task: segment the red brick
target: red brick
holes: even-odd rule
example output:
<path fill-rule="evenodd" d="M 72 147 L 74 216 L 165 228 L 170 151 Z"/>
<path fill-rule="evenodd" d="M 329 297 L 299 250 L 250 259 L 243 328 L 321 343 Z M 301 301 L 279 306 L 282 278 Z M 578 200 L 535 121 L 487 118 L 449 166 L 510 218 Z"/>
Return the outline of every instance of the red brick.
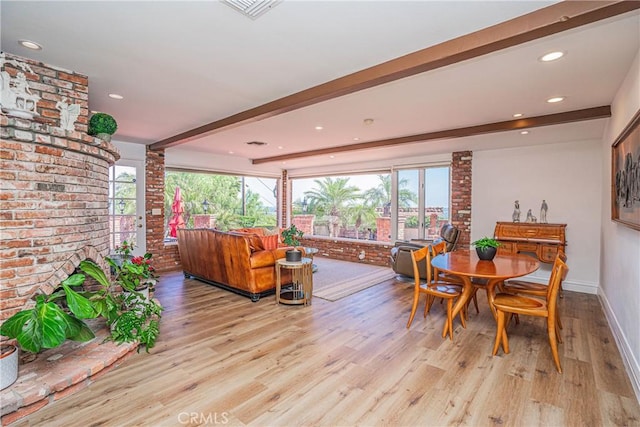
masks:
<path fill-rule="evenodd" d="M 47 405 L 49 402 L 48 397 L 42 400 L 28 406 L 23 407 L 14 412 L 3 416 L 1 420 L 2 420 L 2 425 L 6 426 L 37 411 Z"/>

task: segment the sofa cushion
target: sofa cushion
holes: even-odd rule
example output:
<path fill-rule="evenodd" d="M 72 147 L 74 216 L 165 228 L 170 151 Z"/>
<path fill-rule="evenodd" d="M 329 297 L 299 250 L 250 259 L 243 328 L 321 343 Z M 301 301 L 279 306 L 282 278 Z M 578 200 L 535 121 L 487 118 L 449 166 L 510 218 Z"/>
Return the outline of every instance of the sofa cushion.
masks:
<path fill-rule="evenodd" d="M 269 235 L 261 236 L 260 238 L 265 249 L 270 250 L 272 250 L 278 248 L 279 244 L 279 235 L 275 234 L 276 235 Z"/>

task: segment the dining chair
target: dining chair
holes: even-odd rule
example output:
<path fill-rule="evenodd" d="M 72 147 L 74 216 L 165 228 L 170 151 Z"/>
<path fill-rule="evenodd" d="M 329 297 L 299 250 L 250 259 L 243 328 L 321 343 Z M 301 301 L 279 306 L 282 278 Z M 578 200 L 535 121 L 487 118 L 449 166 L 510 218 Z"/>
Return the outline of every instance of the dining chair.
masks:
<path fill-rule="evenodd" d="M 529 281 L 517 279 L 510 279 L 512 280 L 505 281 L 501 288 L 505 291 L 526 295 L 542 297 L 546 297 L 547 285 Z M 554 265 L 559 259 L 566 263 L 567 259 L 566 255 L 563 251 L 559 249 L 554 261 Z M 559 292 L 561 299 L 562 297 L 562 285 Z"/>
<path fill-rule="evenodd" d="M 506 329 L 508 321 L 513 314 L 543 317 L 547 319 L 547 332 L 553 358 L 558 372 L 562 373 L 557 346 L 560 341 L 557 319 L 557 300 L 559 288 L 569 269 L 563 260 L 558 259 L 552 269 L 545 299 L 509 293 L 498 293 L 494 299 L 494 306 L 496 311 L 497 321 L 496 336 L 492 354 L 495 356 L 501 343 L 505 354 L 509 354 L 509 347 Z M 509 319 L 506 318 L 509 313 Z"/>
<path fill-rule="evenodd" d="M 414 272 L 414 295 L 411 313 L 407 325 L 409 329 L 416 313 L 421 293 L 427 294 L 427 299 L 424 312 L 425 319 L 436 297 L 445 299 L 447 302 L 447 318 L 443 330 L 442 337 L 445 338 L 448 330 L 450 338 L 453 341 L 453 320 L 452 316 L 453 306 L 453 301 L 461 295 L 462 291 L 462 286 L 444 281 L 435 274 L 431 265 L 431 260 L 433 256 L 433 249 L 430 245 L 411 252 L 411 256 Z M 422 282 L 419 277 L 419 263 L 426 263 L 427 279 Z M 461 324 L 466 327 L 464 313 L 461 312 Z"/>
<path fill-rule="evenodd" d="M 541 297 L 546 298 L 548 285 L 534 282 L 516 279 L 512 279 L 504 282 L 501 286 L 501 291 L 508 293 L 512 293 L 529 296 Z M 554 261 L 554 266 L 560 260 L 566 264 L 567 260 L 566 254 L 561 250 L 559 250 Z M 560 313 L 560 308 L 558 307 L 556 316 L 558 328 L 563 329 Z M 559 297 L 563 299 L 562 292 L 562 281 L 559 290 Z M 519 318 L 516 314 L 515 319 L 517 325 L 519 322 Z M 560 338 L 560 343 L 563 343 Z"/>

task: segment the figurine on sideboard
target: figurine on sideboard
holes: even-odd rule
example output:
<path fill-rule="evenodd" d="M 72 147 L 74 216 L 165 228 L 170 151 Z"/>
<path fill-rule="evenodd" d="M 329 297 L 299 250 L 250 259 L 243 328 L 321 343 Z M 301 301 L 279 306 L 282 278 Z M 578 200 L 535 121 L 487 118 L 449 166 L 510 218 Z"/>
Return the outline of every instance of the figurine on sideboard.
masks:
<path fill-rule="evenodd" d="M 530 208 L 527 213 L 526 219 L 525 222 L 528 223 L 535 223 L 537 222 L 537 218 L 536 217 L 532 215 L 532 211 Z"/>
<path fill-rule="evenodd" d="M 547 214 L 548 206 L 546 202 L 547 201 L 543 199 L 542 204 L 540 210 L 540 223 L 547 223 Z"/>
<path fill-rule="evenodd" d="M 514 204 L 514 210 L 512 216 L 512 221 L 515 222 L 520 222 L 520 211 L 519 202 L 517 199 Z"/>

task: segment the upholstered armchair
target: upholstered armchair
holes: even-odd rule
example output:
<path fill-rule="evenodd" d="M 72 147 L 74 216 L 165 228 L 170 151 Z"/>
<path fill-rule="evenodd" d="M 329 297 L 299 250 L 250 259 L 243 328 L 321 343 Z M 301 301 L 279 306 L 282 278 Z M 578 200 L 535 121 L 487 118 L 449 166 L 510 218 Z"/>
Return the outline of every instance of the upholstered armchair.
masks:
<path fill-rule="evenodd" d="M 402 241 L 396 242 L 395 246 L 391 250 L 391 265 L 393 270 L 400 276 L 396 277 L 401 280 L 405 279 L 413 282 L 413 265 L 411 257 L 411 251 L 422 248 L 433 243 L 443 240 L 447 243 L 447 252 L 453 251 L 457 244 L 459 237 L 459 230 L 454 226 L 450 224 L 444 224 L 440 230 L 440 238 L 433 240 L 413 240 L 409 242 Z M 426 279 L 426 270 L 424 265 L 420 265 L 420 279 Z"/>

